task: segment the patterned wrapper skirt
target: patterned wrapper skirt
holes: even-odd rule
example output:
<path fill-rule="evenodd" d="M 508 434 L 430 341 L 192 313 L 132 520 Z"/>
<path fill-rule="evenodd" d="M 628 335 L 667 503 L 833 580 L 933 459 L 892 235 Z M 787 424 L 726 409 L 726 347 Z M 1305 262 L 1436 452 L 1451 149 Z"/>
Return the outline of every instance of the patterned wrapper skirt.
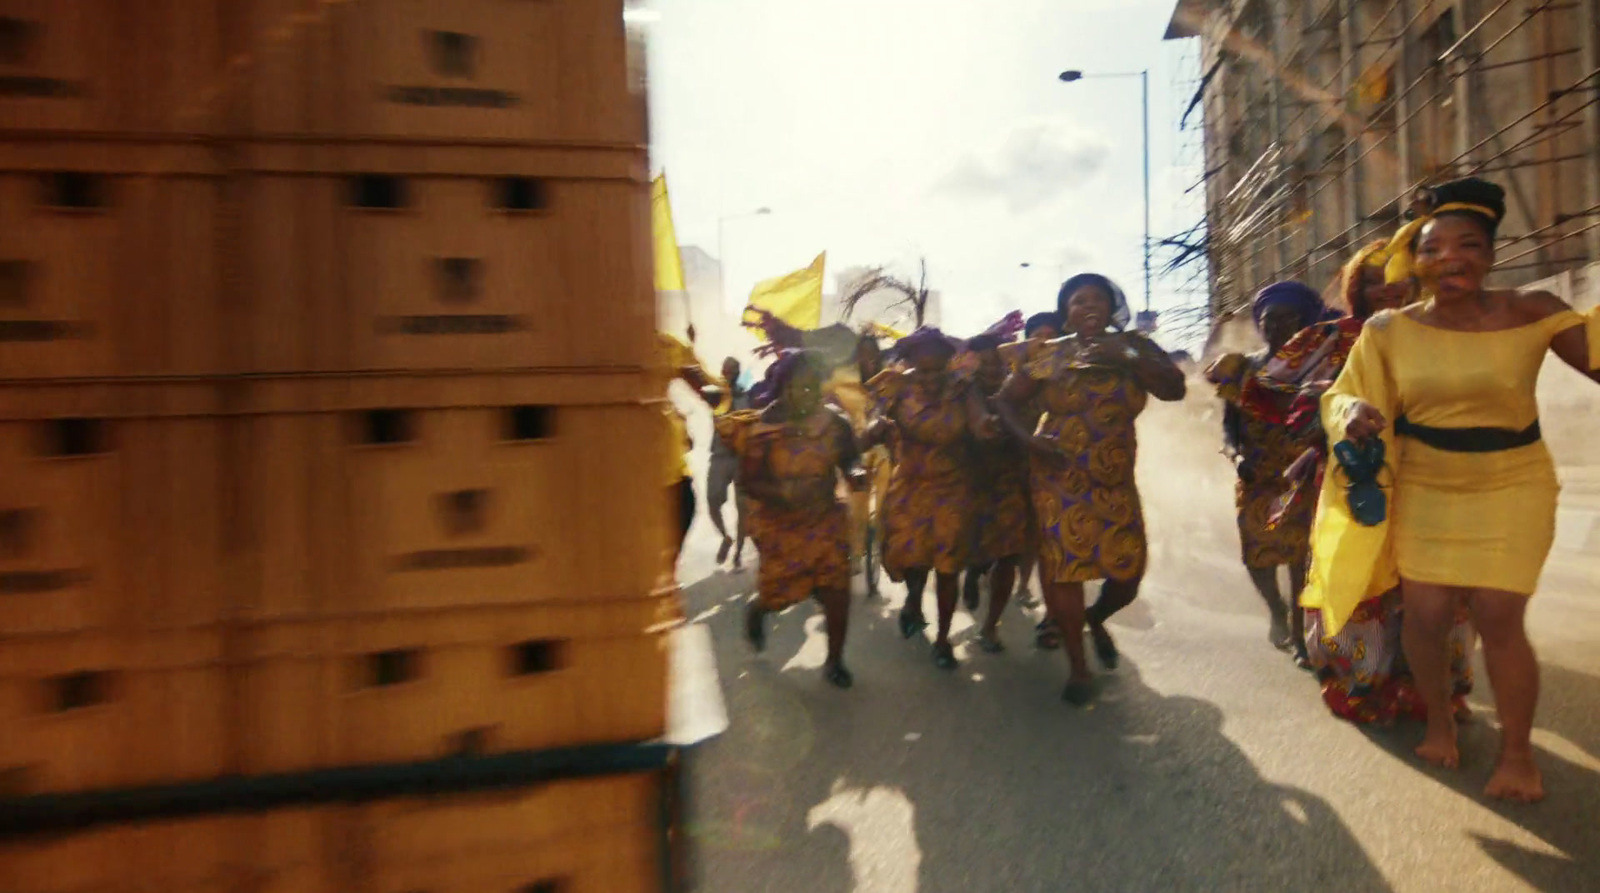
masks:
<path fill-rule="evenodd" d="M 1323 699 L 1332 713 L 1350 722 L 1388 724 L 1398 719 L 1426 720 L 1425 706 L 1416 691 L 1404 659 L 1401 641 L 1403 612 L 1399 591 L 1394 591 L 1361 603 L 1337 636 L 1325 640 L 1325 629 L 1320 610 L 1306 610 L 1306 640 L 1311 660 L 1321 682 Z M 1475 634 L 1464 611 L 1458 617 L 1449 637 L 1453 700 L 1460 706 L 1473 687 L 1472 652 Z"/>
<path fill-rule="evenodd" d="M 1042 454 L 1033 458 L 1030 488 L 1040 534 L 1039 553 L 1040 566 L 1046 580 L 1054 582 L 1084 582 L 1106 579 L 1124 581 L 1141 578 L 1147 565 L 1147 545 L 1139 495 L 1132 481 L 1110 487 L 1100 483 L 1074 459 Z"/>
<path fill-rule="evenodd" d="M 971 551 L 972 498 L 970 480 L 961 474 L 914 477 L 903 474 L 898 467 L 890 482 L 883 508 L 883 525 L 885 533 L 884 569 L 893 581 L 902 582 L 909 570 L 929 570 L 952 575 L 966 569 Z"/>
<path fill-rule="evenodd" d="M 759 552 L 758 600 L 768 610 L 781 610 L 809 598 L 816 590 L 848 590 L 850 583 L 849 548 L 849 519 L 845 505 L 836 503 L 821 511 L 803 511 L 776 509 L 752 499 L 748 530 Z"/>

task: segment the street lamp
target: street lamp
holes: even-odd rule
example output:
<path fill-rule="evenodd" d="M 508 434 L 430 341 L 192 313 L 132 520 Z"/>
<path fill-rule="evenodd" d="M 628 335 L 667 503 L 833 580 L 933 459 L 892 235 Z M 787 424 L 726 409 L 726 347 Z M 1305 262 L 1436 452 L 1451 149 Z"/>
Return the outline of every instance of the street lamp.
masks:
<path fill-rule="evenodd" d="M 726 262 L 724 250 L 724 236 L 725 224 L 730 221 L 770 215 L 773 211 L 768 207 L 763 206 L 752 211 L 744 213 L 720 217 L 718 221 L 718 250 L 719 294 L 721 303 L 724 309 L 727 307 L 725 282 Z"/>
<path fill-rule="evenodd" d="M 1070 83 L 1089 78 L 1123 78 L 1138 77 L 1141 81 L 1142 107 L 1143 153 L 1144 234 L 1143 257 L 1145 304 L 1145 312 L 1151 311 L 1151 274 L 1150 149 L 1148 69 L 1137 72 L 1086 74 L 1080 70 L 1067 70 L 1060 73 L 1059 78 L 1062 82 Z"/>

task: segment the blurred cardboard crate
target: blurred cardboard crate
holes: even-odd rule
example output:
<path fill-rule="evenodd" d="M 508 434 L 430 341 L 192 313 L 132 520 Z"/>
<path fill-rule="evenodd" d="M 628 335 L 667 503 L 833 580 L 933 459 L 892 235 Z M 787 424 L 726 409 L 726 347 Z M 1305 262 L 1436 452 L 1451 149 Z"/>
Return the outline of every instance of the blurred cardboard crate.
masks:
<path fill-rule="evenodd" d="M 662 890 L 661 774 L 633 774 L 549 783 L 521 790 L 388 800 L 349 806 L 273 810 L 269 812 L 111 825 L 71 834 L 0 843 L 0 874 L 9 893 L 84 893 L 90 891 L 157 893 L 410 893 L 414 890 L 563 893 L 655 893 Z"/>
<path fill-rule="evenodd" d="M 236 682 L 242 772 L 253 774 L 299 771 L 345 765 L 415 762 L 464 753 L 475 754 L 654 739 L 665 733 L 669 631 L 679 622 L 675 593 L 629 600 L 580 605 L 464 609 L 391 616 L 256 625 L 244 633 Z"/>
<path fill-rule="evenodd" d="M 240 616 L 261 619 L 374 614 L 469 606 L 636 597 L 667 584 L 667 503 L 660 483 L 664 432 L 656 407 L 640 403 L 614 405 L 498 404 L 440 407 L 428 405 L 426 388 L 409 402 L 406 389 L 374 382 L 366 403 L 339 403 L 350 391 L 322 395 L 324 411 L 253 414 L 232 421 L 242 460 L 235 472 L 240 482 L 245 549 L 231 576 L 248 583 L 238 596 Z"/>
<path fill-rule="evenodd" d="M 546 179 L 515 170 L 470 176 L 397 173 L 413 166 L 389 163 L 387 171 L 315 175 L 252 174 L 242 182 L 241 319 L 240 371 L 260 373 L 622 367 L 647 365 L 653 343 L 655 299 L 651 281 L 647 195 L 641 182 L 628 179 Z"/>
<path fill-rule="evenodd" d="M 0 174 L 0 379 L 48 379 L 148 375 L 199 375 L 220 372 L 225 349 L 221 300 L 222 178 L 206 171 L 194 151 L 142 150 L 105 144 L 60 151 L 57 142 L 0 148 L 0 161 L 26 168 Z"/>
<path fill-rule="evenodd" d="M 224 487 L 222 425 L 212 417 L 116 418 L 105 415 L 116 391 L 72 394 L 72 389 L 44 389 L 35 399 L 58 396 L 54 417 L 0 420 L 0 638 L 93 630 L 121 632 L 209 627 L 221 621 L 227 600 L 222 572 Z M 28 408 L 8 390 L 7 408 Z M 175 403 L 199 399 L 191 395 L 173 399 Z"/>
<path fill-rule="evenodd" d="M 84 634 L 0 639 L 0 768 L 0 794 L 10 796 L 203 780 L 219 776 L 226 770 L 228 693 L 223 665 L 223 637 L 214 631 L 131 635 Z"/>
<path fill-rule="evenodd" d="M 373 870 L 365 879 L 375 893 L 403 893 L 417 889 L 497 892 L 510 890 L 564 893 L 664 893 L 662 876 L 661 775 L 638 774 L 560 782 L 524 790 L 378 802 L 353 807 L 342 816 L 349 850 Z M 343 866 L 348 880 L 356 865 Z"/>
<path fill-rule="evenodd" d="M 243 64 L 229 96 L 234 134 L 249 136 L 377 137 L 429 141 L 490 140 L 644 144 L 647 140 L 642 45 L 624 24 L 622 0 L 345 0 L 253 0 L 240 6 L 229 28 L 228 44 Z"/>
<path fill-rule="evenodd" d="M 213 0 L 0 0 L 0 120 L 8 131 L 26 132 L 198 134 L 212 131 L 222 122 L 217 98 L 224 86 L 223 23 L 228 3 Z"/>

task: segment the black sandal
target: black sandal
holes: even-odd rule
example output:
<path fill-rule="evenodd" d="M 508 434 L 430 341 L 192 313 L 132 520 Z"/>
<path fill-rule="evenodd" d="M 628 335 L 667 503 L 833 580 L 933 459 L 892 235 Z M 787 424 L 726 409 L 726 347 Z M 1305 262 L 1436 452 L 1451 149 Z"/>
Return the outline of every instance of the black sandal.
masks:
<path fill-rule="evenodd" d="M 945 643 L 935 643 L 933 647 L 933 660 L 936 667 L 942 670 L 950 671 L 957 668 L 958 662 L 953 651 L 953 647 L 946 641 Z"/>
<path fill-rule="evenodd" d="M 1060 632 L 1053 622 L 1047 618 L 1036 625 L 1035 630 L 1035 646 L 1042 650 L 1058 650 L 1062 647 Z"/>
<path fill-rule="evenodd" d="M 1067 684 L 1062 695 L 1062 700 L 1069 704 L 1079 707 L 1087 705 L 1093 698 L 1093 683 L 1086 681 L 1072 681 Z"/>
<path fill-rule="evenodd" d="M 997 631 L 995 635 L 990 636 L 980 633 L 976 640 L 979 649 L 988 654 L 996 654 L 1003 653 L 1006 649 L 1004 643 L 1000 640 Z"/>
<path fill-rule="evenodd" d="M 1091 623 L 1088 628 L 1098 660 L 1106 670 L 1115 670 L 1118 666 L 1120 655 L 1114 641 L 1102 624 Z"/>
<path fill-rule="evenodd" d="M 745 618 L 745 633 L 747 640 L 756 653 L 764 652 L 766 645 L 766 632 L 764 626 L 765 611 L 758 602 L 752 602 L 746 607 Z"/>
<path fill-rule="evenodd" d="M 909 612 L 902 610 L 899 614 L 899 630 L 903 638 L 908 639 L 912 638 L 928 626 L 927 622 L 921 612 Z"/>
<path fill-rule="evenodd" d="M 853 674 L 839 662 L 824 665 L 823 677 L 828 683 L 839 689 L 850 689 L 853 685 Z"/>

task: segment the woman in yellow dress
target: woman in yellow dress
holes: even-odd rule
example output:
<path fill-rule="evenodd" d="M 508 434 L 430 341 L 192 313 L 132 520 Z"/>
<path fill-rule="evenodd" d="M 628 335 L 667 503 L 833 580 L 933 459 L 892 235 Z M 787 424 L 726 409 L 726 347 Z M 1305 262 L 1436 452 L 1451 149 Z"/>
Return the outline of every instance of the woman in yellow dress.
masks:
<path fill-rule="evenodd" d="M 896 353 L 910 368 L 884 370 L 868 384 L 878 403 L 878 419 L 868 437 L 869 447 L 893 438 L 893 470 L 883 510 L 885 537 L 884 568 L 894 582 L 905 582 L 908 592 L 899 620 L 902 635 L 908 639 L 926 626 L 921 602 L 929 575 L 935 574 L 939 621 L 933 656 L 936 667 L 952 670 L 957 664 L 948 636 L 957 601 L 959 573 L 967 567 L 973 510 L 968 440 L 973 434 L 988 436 L 986 415 L 978 393 L 969 378 L 954 373 L 948 366 L 957 349 L 955 343 L 936 328 L 922 328 L 896 343 Z"/>
<path fill-rule="evenodd" d="M 1120 658 L 1104 622 L 1135 599 L 1146 567 L 1147 545 L 1134 471 L 1136 448 L 1135 421 L 1150 396 L 1169 401 L 1182 399 L 1186 390 L 1184 375 L 1164 350 L 1137 333 L 1121 331 L 1131 317 L 1125 296 L 1113 282 L 1097 274 L 1078 274 L 1062 284 L 1057 309 L 1072 336 L 1046 343 L 1030 342 L 1025 373 L 1011 375 L 1000 393 L 999 408 L 1008 430 L 1032 447 L 1030 489 L 1040 528 L 1040 554 L 1048 610 L 1063 635 L 1072 673 L 1062 699 L 1079 706 L 1090 701 L 1093 689 L 1082 640 L 1086 619 L 1101 663 L 1111 670 Z M 1045 411 L 1036 431 L 1027 429 L 1021 412 L 1037 396 Z M 1084 583 L 1106 580 L 1095 606 L 1085 612 Z"/>
<path fill-rule="evenodd" d="M 809 351 L 789 351 L 772 364 L 763 383 L 751 391 L 753 410 L 731 412 L 716 418 L 717 430 L 739 457 L 738 481 L 750 503 L 749 531 L 760 555 L 757 599 L 746 608 L 746 636 L 757 651 L 765 649 L 765 618 L 815 595 L 823 606 L 828 638 L 828 654 L 823 670 L 826 681 L 839 688 L 850 688 L 854 680 L 841 658 L 848 627 L 850 569 L 848 516 L 835 491 L 840 472 L 857 487 L 863 482 L 857 464 L 858 450 L 848 420 L 822 402 L 822 362 Z"/>
<path fill-rule="evenodd" d="M 1420 230 L 1415 271 L 1426 300 L 1403 309 L 1377 314 L 1366 324 L 1340 377 L 1324 397 L 1322 415 L 1339 462 L 1326 473 L 1313 540 L 1313 568 L 1304 604 L 1321 610 L 1330 636 L 1338 633 L 1360 601 L 1389 587 L 1397 571 L 1404 601 L 1403 648 L 1427 713 L 1427 733 L 1415 753 L 1428 762 L 1453 768 L 1460 761 L 1450 691 L 1448 639 L 1458 603 L 1467 604 L 1480 635 L 1502 725 L 1502 747 L 1486 795 L 1532 802 L 1545 796 L 1529 738 L 1539 689 L 1537 660 L 1523 626 L 1528 598 L 1534 591 L 1553 538 L 1557 483 L 1553 462 L 1539 434 L 1536 380 L 1547 350 L 1596 380 L 1595 318 L 1586 339 L 1582 318 L 1551 293 L 1487 289 L 1497 227 L 1504 211 L 1503 189 L 1471 177 L 1437 187 L 1433 218 Z M 1393 481 L 1391 507 L 1379 513 L 1377 488 L 1366 482 L 1375 460 L 1355 452 L 1376 442 L 1383 443 Z"/>

